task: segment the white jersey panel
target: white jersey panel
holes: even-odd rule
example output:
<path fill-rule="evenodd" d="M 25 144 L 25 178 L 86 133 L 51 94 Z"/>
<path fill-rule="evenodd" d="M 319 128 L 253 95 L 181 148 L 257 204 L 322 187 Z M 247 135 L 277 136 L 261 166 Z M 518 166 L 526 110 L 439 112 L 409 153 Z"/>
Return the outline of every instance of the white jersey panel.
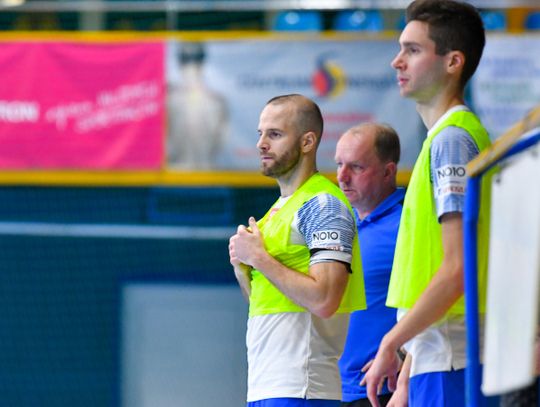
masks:
<path fill-rule="evenodd" d="M 343 351 L 349 322 L 349 314 L 336 314 L 328 319 L 322 319 L 307 313 L 282 313 L 250 317 L 248 321 L 247 337 L 248 357 L 248 401 L 256 401 L 270 398 L 289 397 L 299 398 L 341 400 L 341 381 L 337 363 Z"/>

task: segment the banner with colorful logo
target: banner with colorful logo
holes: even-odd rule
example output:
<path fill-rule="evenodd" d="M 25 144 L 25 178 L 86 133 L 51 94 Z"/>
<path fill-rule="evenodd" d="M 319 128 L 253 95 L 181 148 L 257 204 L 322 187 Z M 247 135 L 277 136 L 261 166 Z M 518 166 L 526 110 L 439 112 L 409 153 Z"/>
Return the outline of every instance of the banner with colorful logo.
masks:
<path fill-rule="evenodd" d="M 329 40 L 322 38 L 295 40 L 280 40 L 240 37 L 235 40 L 219 40 L 192 42 L 170 40 L 115 42 L 20 41 L 4 42 L 0 45 L 0 71 L 3 81 L 0 90 L 0 168 L 12 170 L 139 170 L 152 171 L 184 169 L 195 170 L 258 170 L 259 162 L 256 148 L 258 117 L 267 100 L 279 94 L 301 93 L 315 100 L 321 108 L 325 121 L 325 130 L 319 152 L 319 170 L 334 171 L 333 157 L 337 138 L 350 127 L 364 121 L 379 121 L 392 125 L 398 132 L 402 142 L 401 169 L 412 168 L 426 132 L 412 102 L 399 96 L 395 73 L 389 64 L 399 48 L 396 39 Z M 534 50 L 540 50 L 540 39 L 534 36 L 489 36 L 483 58 L 471 86 L 472 103 L 494 139 L 505 131 L 540 100 L 539 64 Z M 532 50 L 525 54 L 518 51 L 523 49 Z"/>
<path fill-rule="evenodd" d="M 0 44 L 0 75 L 2 82 L 0 89 L 0 169 L 90 169 L 149 170 L 159 169 L 163 162 L 163 135 L 165 131 L 164 84 L 164 42 L 144 43 L 111 43 L 17 42 Z"/>
<path fill-rule="evenodd" d="M 395 72 L 389 64 L 399 49 L 397 40 L 312 40 L 290 41 L 244 39 L 235 41 L 179 42 L 170 41 L 167 48 L 168 112 L 167 164 L 170 169 L 219 169 L 256 170 L 260 166 L 256 147 L 258 119 L 261 110 L 269 99 L 280 94 L 300 93 L 316 101 L 322 111 L 326 123 L 318 158 L 319 170 L 335 171 L 334 155 L 336 142 L 343 132 L 354 125 L 368 121 L 379 121 L 392 125 L 398 132 L 402 142 L 401 168 L 412 168 L 425 134 L 413 102 L 400 97 Z"/>

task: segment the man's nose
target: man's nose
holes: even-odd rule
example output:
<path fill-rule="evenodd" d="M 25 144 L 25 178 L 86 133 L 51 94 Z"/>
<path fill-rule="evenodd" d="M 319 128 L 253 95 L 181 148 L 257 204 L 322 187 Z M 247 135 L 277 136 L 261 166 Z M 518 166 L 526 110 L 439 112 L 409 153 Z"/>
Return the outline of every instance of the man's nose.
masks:
<path fill-rule="evenodd" d="M 338 168 L 337 173 L 337 178 L 338 182 L 342 182 L 346 183 L 349 179 L 349 176 L 347 168 L 345 166 L 341 166 L 343 167 Z"/>
<path fill-rule="evenodd" d="M 268 147 L 264 136 L 262 135 L 261 135 L 258 140 L 256 146 L 258 150 L 263 151 L 267 151 Z"/>
<path fill-rule="evenodd" d="M 397 70 L 398 69 L 400 69 L 403 63 L 402 58 L 401 52 L 398 52 L 398 53 L 391 62 L 391 67 Z"/>

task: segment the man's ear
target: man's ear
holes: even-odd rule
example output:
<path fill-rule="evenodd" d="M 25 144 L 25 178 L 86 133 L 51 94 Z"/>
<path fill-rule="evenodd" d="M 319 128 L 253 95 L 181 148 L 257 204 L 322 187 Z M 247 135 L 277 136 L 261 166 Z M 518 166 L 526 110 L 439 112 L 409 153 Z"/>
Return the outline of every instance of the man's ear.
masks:
<path fill-rule="evenodd" d="M 302 137 L 302 145 L 301 145 L 303 153 L 308 153 L 316 148 L 317 141 L 317 137 L 314 132 L 309 131 L 311 132 L 304 133 Z"/>
<path fill-rule="evenodd" d="M 447 69 L 449 73 L 453 74 L 459 71 L 461 72 L 463 70 L 465 62 L 465 55 L 460 51 L 450 51 L 447 55 Z"/>
<path fill-rule="evenodd" d="M 385 164 L 385 174 L 384 172 L 385 177 L 390 177 L 390 179 L 394 180 L 396 176 L 397 172 L 397 164 L 391 161 Z"/>

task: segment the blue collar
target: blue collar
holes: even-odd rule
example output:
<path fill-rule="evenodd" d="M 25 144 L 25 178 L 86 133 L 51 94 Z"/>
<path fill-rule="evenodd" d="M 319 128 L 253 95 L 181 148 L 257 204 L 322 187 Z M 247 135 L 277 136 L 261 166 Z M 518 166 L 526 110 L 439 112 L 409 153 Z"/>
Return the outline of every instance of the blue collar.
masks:
<path fill-rule="evenodd" d="M 395 191 L 384 200 L 367 216 L 364 219 L 360 220 L 357 213 L 356 208 L 354 211 L 359 223 L 368 222 L 372 222 L 383 216 L 386 212 L 390 210 L 395 206 L 399 204 L 402 204 L 405 196 L 405 188 L 399 186 Z"/>

